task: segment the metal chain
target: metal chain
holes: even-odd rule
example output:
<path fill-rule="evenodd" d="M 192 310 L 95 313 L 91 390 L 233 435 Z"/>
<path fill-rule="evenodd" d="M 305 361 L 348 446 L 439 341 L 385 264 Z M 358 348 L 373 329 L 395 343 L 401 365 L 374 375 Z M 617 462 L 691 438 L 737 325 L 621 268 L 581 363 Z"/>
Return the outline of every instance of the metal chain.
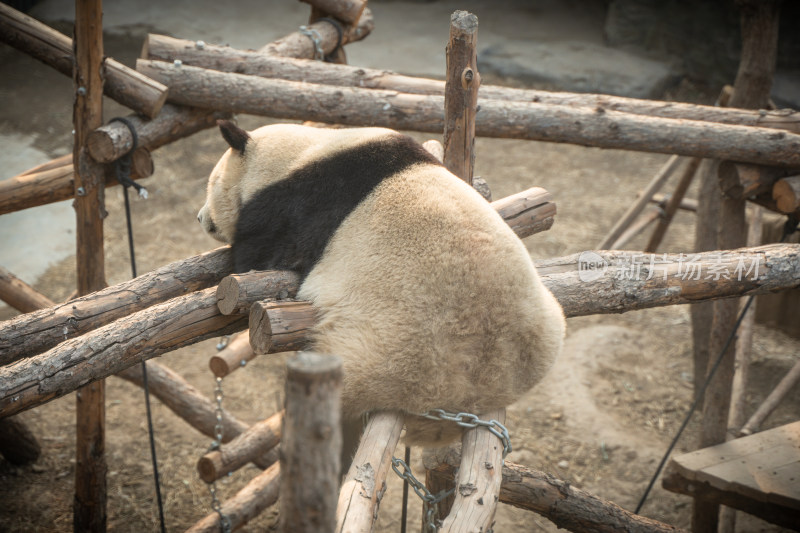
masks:
<path fill-rule="evenodd" d="M 426 524 L 428 531 L 437 532 L 441 524 L 436 518 L 437 510 L 436 504 L 454 493 L 455 488 L 448 491 L 443 491 L 434 496 L 425 485 L 414 476 L 409 466 L 401 459 L 392 456 L 392 468 L 397 475 L 412 487 L 414 491 L 423 501 L 427 505 Z"/>
<path fill-rule="evenodd" d="M 216 404 L 215 416 L 214 439 L 211 444 L 208 451 L 213 451 L 217 450 L 221 447 L 223 436 L 223 416 L 222 403 L 224 396 L 221 377 L 217 377 L 215 386 L 214 397 Z M 230 533 L 232 530 L 232 525 L 228 517 L 222 511 L 221 504 L 217 495 L 216 482 L 209 483 L 209 490 L 211 497 L 211 508 L 220 516 L 220 525 L 222 533 Z M 227 336 L 224 343 L 221 339 L 217 346 L 217 350 L 222 350 L 227 344 Z"/>
<path fill-rule="evenodd" d="M 299 32 L 304 35 L 310 38 L 314 46 L 315 53 L 314 54 L 314 59 L 320 61 L 324 60 L 324 51 L 322 47 L 321 37 L 319 33 L 316 29 L 303 25 L 299 26 Z"/>
<path fill-rule="evenodd" d="M 462 427 L 468 428 L 485 427 L 503 443 L 503 459 L 512 451 L 509 432 L 503 424 L 494 419 L 487 421 L 482 420 L 476 415 L 468 413 L 451 413 L 447 412 L 442 409 L 434 409 L 420 415 L 425 418 L 433 420 L 443 420 L 453 422 Z"/>

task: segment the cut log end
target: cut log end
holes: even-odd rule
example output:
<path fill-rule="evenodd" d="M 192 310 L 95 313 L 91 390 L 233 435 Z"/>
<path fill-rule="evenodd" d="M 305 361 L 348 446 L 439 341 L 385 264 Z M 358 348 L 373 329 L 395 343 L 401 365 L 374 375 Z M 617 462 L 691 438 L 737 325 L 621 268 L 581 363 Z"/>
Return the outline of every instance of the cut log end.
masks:
<path fill-rule="evenodd" d="M 794 176 L 778 180 L 773 186 L 772 197 L 776 201 L 777 207 L 781 212 L 787 214 L 796 212 L 800 207 L 800 176 Z"/>
<path fill-rule="evenodd" d="M 451 26 L 452 26 L 462 32 L 471 34 L 476 32 L 478 28 L 478 18 L 473 14 L 466 11 L 458 10 L 451 15 Z"/>

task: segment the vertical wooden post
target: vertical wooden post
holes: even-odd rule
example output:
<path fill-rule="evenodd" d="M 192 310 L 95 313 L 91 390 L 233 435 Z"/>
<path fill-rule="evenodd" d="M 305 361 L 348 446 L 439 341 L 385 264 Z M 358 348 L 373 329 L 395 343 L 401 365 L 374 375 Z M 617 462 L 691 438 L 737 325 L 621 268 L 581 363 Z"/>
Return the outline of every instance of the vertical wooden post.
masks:
<path fill-rule="evenodd" d="M 102 0 L 76 0 L 74 51 L 74 83 L 75 97 L 73 115 L 74 133 L 74 148 L 73 152 L 77 246 L 78 295 L 84 295 L 105 287 L 103 233 L 103 219 L 106 215 L 104 207 L 104 168 L 91 159 L 86 146 L 89 133 L 102 125 L 103 75 Z M 104 381 L 98 381 L 77 391 L 76 456 L 76 469 L 73 526 L 75 531 L 99 532 L 106 530 L 106 490 Z"/>
<path fill-rule="evenodd" d="M 340 422 L 340 406 L 342 371 L 342 362 L 338 356 L 322 355 L 311 352 L 299 352 L 287 362 L 286 405 L 280 451 L 281 486 L 280 491 L 280 533 L 308 532 L 328 533 L 334 530 L 336 522 L 336 510 L 340 471 L 340 457 L 342 442 Z"/>
<path fill-rule="evenodd" d="M 477 109 L 477 96 L 480 83 L 480 77 L 477 68 L 476 53 L 478 20 L 476 16 L 465 11 L 455 11 L 451 16 L 450 34 L 447 50 L 445 97 L 444 164 L 451 172 L 471 185 L 473 175 L 474 159 L 475 117 Z"/>
<path fill-rule="evenodd" d="M 741 10 L 742 52 L 730 106 L 742 108 L 766 108 L 776 62 L 780 2 L 776 1 L 740 0 L 737 4 Z M 726 438 L 734 368 L 734 343 L 732 343 L 708 388 L 703 408 L 703 425 L 701 430 L 700 447 L 704 448 L 724 442 Z M 722 197 L 717 228 L 717 249 L 731 249 L 744 246 L 746 242 L 745 204 L 744 200 Z M 739 308 L 739 301 L 734 299 L 716 301 L 709 342 L 709 365 L 713 364 L 714 360 L 721 351 L 736 322 Z M 716 533 L 718 526 L 719 504 L 695 500 L 692 528 L 695 533 Z"/>

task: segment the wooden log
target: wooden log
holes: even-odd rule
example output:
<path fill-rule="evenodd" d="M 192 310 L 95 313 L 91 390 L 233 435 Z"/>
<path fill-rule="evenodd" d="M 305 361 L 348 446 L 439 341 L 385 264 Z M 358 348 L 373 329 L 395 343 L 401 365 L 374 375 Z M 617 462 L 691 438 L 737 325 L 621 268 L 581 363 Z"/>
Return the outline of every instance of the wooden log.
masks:
<path fill-rule="evenodd" d="M 59 167 L 34 173 L 29 172 L 4 181 L 0 181 L 0 215 L 32 207 L 69 199 L 75 195 L 74 176 L 74 166 L 70 163 Z M 145 148 L 139 148 L 132 155 L 131 179 L 138 180 L 151 176 L 154 170 L 153 161 L 149 151 Z M 113 167 L 109 166 L 104 169 L 105 188 L 119 184 Z"/>
<path fill-rule="evenodd" d="M 296 294 L 296 290 L 290 291 L 288 286 L 295 288 L 300 278 L 296 275 L 292 278 L 290 273 L 274 271 L 274 275 L 266 277 L 262 275 L 255 276 L 250 273 L 228 275 L 220 283 L 217 290 L 217 304 L 221 313 L 226 315 L 237 314 L 249 315 L 251 306 L 254 301 L 263 300 L 270 298 L 282 299 L 293 298 Z"/>
<path fill-rule="evenodd" d="M 19 175 L 21 176 L 42 172 L 67 165 L 71 165 L 73 156 L 69 153 L 42 164 L 36 166 Z"/>
<path fill-rule="evenodd" d="M 281 437 L 281 426 L 283 419 L 283 411 L 253 425 L 233 439 L 223 448 L 206 453 L 198 462 L 197 467 L 200 478 L 207 483 L 211 483 L 253 461 L 273 450 L 279 444 Z"/>
<path fill-rule="evenodd" d="M 651 209 L 632 224 L 621 234 L 619 238 L 610 245 L 609 249 L 621 249 L 629 242 L 643 231 L 650 225 L 663 216 L 663 209 L 659 208 Z"/>
<path fill-rule="evenodd" d="M 171 62 L 179 59 L 183 64 L 229 72 L 321 84 L 391 90 L 403 93 L 444 96 L 444 81 L 400 75 L 390 71 L 285 58 L 204 43 L 200 48 L 196 42 L 155 34 L 149 34 L 141 58 Z M 777 111 L 761 110 L 757 111 L 673 102 L 654 101 L 607 95 L 559 92 L 481 85 L 479 95 L 481 99 L 526 102 L 600 109 L 656 117 L 782 129 L 796 133 L 800 132 L 800 112 L 789 109 Z"/>
<path fill-rule="evenodd" d="M 307 3 L 323 12 L 331 15 L 340 20 L 350 24 L 356 23 L 360 17 L 367 4 L 366 0 L 301 0 Z"/>
<path fill-rule="evenodd" d="M 645 247 L 645 252 L 655 252 L 662 240 L 675 214 L 679 208 L 689 187 L 691 184 L 702 160 L 698 158 L 692 158 L 689 162 L 684 170 L 674 191 L 663 210 L 663 215 L 659 220 L 657 225 L 648 243 Z"/>
<path fill-rule="evenodd" d="M 375 412 L 370 415 L 354 458 L 341 486 L 336 513 L 336 533 L 371 533 L 381 500 L 386 490 L 385 480 L 392 464 L 392 456 L 399 440 L 405 418 L 400 413 L 392 412 Z"/>
<path fill-rule="evenodd" d="M 685 198 L 681 200 L 679 205 L 679 209 L 687 211 L 697 212 L 698 208 L 698 201 L 694 199 L 689 199 Z M 665 208 L 671 196 L 672 195 L 665 195 L 660 193 L 654 195 L 649 202 L 657 204 Z"/>
<path fill-rule="evenodd" d="M 257 516 L 263 511 L 278 501 L 280 485 L 280 466 L 276 463 L 253 479 L 233 497 L 222 503 L 220 511 L 227 519 L 232 531 L 238 529 Z M 187 530 L 187 533 L 217 533 L 224 530 L 220 521 L 220 514 L 215 511 L 209 514 L 202 520 Z"/>
<path fill-rule="evenodd" d="M 245 331 L 236 335 L 228 344 L 226 347 L 210 358 L 209 362 L 209 366 L 215 377 L 224 378 L 238 368 L 242 367 L 256 356 L 250 344 L 249 337 L 249 332 Z"/>
<path fill-rule="evenodd" d="M 750 435 L 757 431 L 763 422 L 774 410 L 800 380 L 800 362 L 799 360 L 772 391 L 746 423 L 739 432 L 739 436 L 745 436 Z"/>
<path fill-rule="evenodd" d="M 9 463 L 13 465 L 25 465 L 35 462 L 41 456 L 41 447 L 32 431 L 17 417 L 11 417 L 0 420 L 0 454 Z"/>
<path fill-rule="evenodd" d="M 302 533 L 327 533 L 333 530 L 336 519 L 336 508 L 335 497 L 339 485 L 342 439 L 340 417 L 342 362 L 339 356 L 317 354 L 312 352 L 300 352 L 289 359 L 287 363 L 286 396 L 286 411 L 283 423 L 280 467 L 282 472 L 279 520 L 279 531 L 285 533 L 295 532 Z"/>
<path fill-rule="evenodd" d="M 739 67 L 734 85 L 734 92 L 730 100 L 730 107 L 753 108 L 765 107 L 768 101 L 777 58 L 777 46 L 780 6 L 779 1 L 766 1 L 746 0 L 739 3 L 742 34 L 742 49 Z M 734 300 L 715 302 L 709 342 L 709 370 L 718 354 L 726 354 L 707 388 L 703 405 L 703 424 L 700 432 L 699 447 L 704 448 L 725 442 L 734 370 L 735 354 L 733 347 L 724 348 L 734 328 L 739 312 L 739 303 Z M 746 228 L 744 199 L 723 195 L 720 207 L 717 229 L 717 249 L 733 249 L 745 244 Z M 693 511 L 692 528 L 695 533 L 716 533 L 718 528 L 719 505 L 696 499 Z"/>
<path fill-rule="evenodd" d="M 41 308 L 53 305 L 52 301 L 34 289 L 7 270 L 0 266 L 0 298 L 9 305 L 19 310 L 23 313 L 28 313 Z"/>
<path fill-rule="evenodd" d="M 316 310 L 307 302 L 286 302 L 262 301 L 252 305 L 249 317 L 250 344 L 255 354 L 277 353 L 281 352 L 301 350 L 306 347 L 308 333 L 315 324 L 317 319 Z"/>
<path fill-rule="evenodd" d="M 448 170 L 471 185 L 473 175 L 474 159 L 475 121 L 477 109 L 477 100 L 480 77 L 477 67 L 477 38 L 478 20 L 475 15 L 464 11 L 455 11 L 450 18 L 450 33 L 446 51 L 446 79 L 444 101 L 444 129 L 443 140 L 444 152 L 443 163 Z"/>
<path fill-rule="evenodd" d="M 462 437 L 462 455 L 460 467 L 456 477 L 457 489 L 451 511 L 443 523 L 441 532 L 472 532 L 477 533 L 489 530 L 493 523 L 502 480 L 503 450 L 503 443 L 484 426 L 467 430 Z M 505 422 L 505 408 L 484 413 L 484 419 L 495 420 L 501 423 Z"/>
<path fill-rule="evenodd" d="M 312 59 L 316 57 L 316 50 L 313 41 L 304 33 L 297 31 L 261 48 L 258 52 L 264 54 L 285 57 Z M 370 8 L 364 8 L 356 25 L 345 25 L 340 45 L 358 41 L 366 37 L 374 28 L 374 21 Z M 333 52 L 339 42 L 338 30 L 331 24 L 323 20 L 307 26 L 308 30 L 315 32 L 319 37 L 323 57 Z"/>
<path fill-rule="evenodd" d="M 0 40 L 50 66 L 65 75 L 72 76 L 74 57 L 72 40 L 66 36 L 42 23 L 4 4 L 0 8 Z M 101 59 L 105 80 L 105 94 L 119 103 L 151 118 L 156 116 L 166 100 L 167 88 L 161 84 L 110 58 Z"/>
<path fill-rule="evenodd" d="M 216 306 L 215 287 L 179 297 L 128 316 L 121 323 L 113 322 L 81 337 L 65 341 L 50 351 L 1 368 L 0 372 L 5 378 L 0 386 L 4 400 L 0 402 L 0 417 L 7 416 L 66 394 L 82 386 L 115 374 L 135 364 L 175 349 L 213 337 L 233 333 L 246 328 L 246 320 L 236 315 L 230 316 L 220 315 Z"/>
<path fill-rule="evenodd" d="M 797 173 L 797 169 L 791 169 L 739 163 L 735 163 L 731 161 L 721 161 L 718 170 L 719 187 L 726 196 L 738 199 L 742 199 L 771 193 L 777 180 Z"/>
<path fill-rule="evenodd" d="M 616 242 L 623 233 L 647 205 L 654 194 L 658 192 L 681 163 L 681 159 L 676 155 L 672 155 L 651 180 L 648 185 L 638 198 L 615 224 L 603 240 L 598 244 L 597 248 L 602 249 L 606 249 Z"/>
<path fill-rule="evenodd" d="M 496 201 L 491 204 L 516 234 L 520 239 L 547 230 L 552 227 L 557 210 L 550 194 L 544 188 L 534 187 Z"/>
<path fill-rule="evenodd" d="M 118 319 L 188 292 L 206 288 L 216 284 L 233 269 L 228 247 L 222 247 L 215 250 L 175 262 L 133 279 L 79 298 L 3 322 L 0 337 L 0 365 L 5 365 L 52 348 L 66 339 L 75 337 L 108 324 Z"/>
<path fill-rule="evenodd" d="M 210 112 L 196 108 L 166 104 L 155 119 L 148 120 L 138 115 L 131 115 L 125 118 L 135 127 L 138 139 L 138 146 L 152 151 L 159 147 L 204 129 L 216 126 L 218 119 L 231 118 L 229 113 Z M 108 163 L 114 161 L 129 152 L 133 146 L 133 137 L 127 126 L 120 122 L 112 122 L 96 129 L 89 134 L 88 143 L 89 154 L 98 162 Z"/>
<path fill-rule="evenodd" d="M 630 512 L 609 501 L 602 499 L 572 485 L 549 474 L 506 461 L 502 468 L 502 481 L 499 494 L 499 501 L 520 508 L 536 512 L 551 521 L 559 528 L 579 533 L 590 531 L 601 533 L 610 533 L 619 531 L 648 533 L 663 532 L 675 533 L 684 530 Z M 456 470 L 462 462 L 459 454 L 447 449 L 447 455 L 431 455 L 426 458 L 426 467 L 432 475 L 443 480 L 454 479 Z"/>
<path fill-rule="evenodd" d="M 780 211 L 787 214 L 797 212 L 800 208 L 800 175 L 780 179 L 774 183 L 772 191 L 772 197 Z"/>
<path fill-rule="evenodd" d="M 787 167 L 800 166 L 800 135 L 772 129 L 660 118 L 578 107 L 486 100 L 476 118 L 476 134 L 480 136 L 563 142 L 596 147 L 626 149 L 700 157 L 709 157 Z M 443 97 L 410 94 L 384 90 L 326 86 L 213 71 L 185 65 L 178 67 L 167 63 L 139 59 L 136 68 L 170 87 L 170 101 L 218 110 L 288 119 L 299 119 L 338 124 L 383 126 L 401 130 L 440 132 L 444 127 Z"/>

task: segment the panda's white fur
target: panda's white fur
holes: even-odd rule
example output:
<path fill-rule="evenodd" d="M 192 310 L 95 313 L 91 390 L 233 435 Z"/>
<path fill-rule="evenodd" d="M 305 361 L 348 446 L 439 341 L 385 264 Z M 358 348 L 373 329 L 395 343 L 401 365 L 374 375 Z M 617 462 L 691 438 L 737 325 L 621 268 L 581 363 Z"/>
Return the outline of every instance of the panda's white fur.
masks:
<path fill-rule="evenodd" d="M 297 298 L 311 301 L 321 312 L 312 337 L 315 351 L 341 355 L 344 366 L 342 402 L 344 415 L 350 418 L 371 410 L 397 410 L 414 415 L 434 408 L 479 414 L 512 403 L 544 376 L 560 350 L 565 327 L 562 310 L 552 294 L 542 285 L 524 245 L 490 205 L 479 194 L 440 165 L 426 162 L 409 166 L 383 180 L 350 211 L 332 235 L 316 263 L 302 282 Z M 209 179 L 207 202 L 198 216 L 205 229 L 222 241 L 233 242 L 239 209 L 267 186 L 288 177 L 295 170 L 330 156 L 397 133 L 383 128 L 323 129 L 284 124 L 267 126 L 251 132 L 243 153 L 231 148 L 222 158 Z M 407 416 L 407 441 L 437 445 L 459 434 L 458 427 Z"/>

